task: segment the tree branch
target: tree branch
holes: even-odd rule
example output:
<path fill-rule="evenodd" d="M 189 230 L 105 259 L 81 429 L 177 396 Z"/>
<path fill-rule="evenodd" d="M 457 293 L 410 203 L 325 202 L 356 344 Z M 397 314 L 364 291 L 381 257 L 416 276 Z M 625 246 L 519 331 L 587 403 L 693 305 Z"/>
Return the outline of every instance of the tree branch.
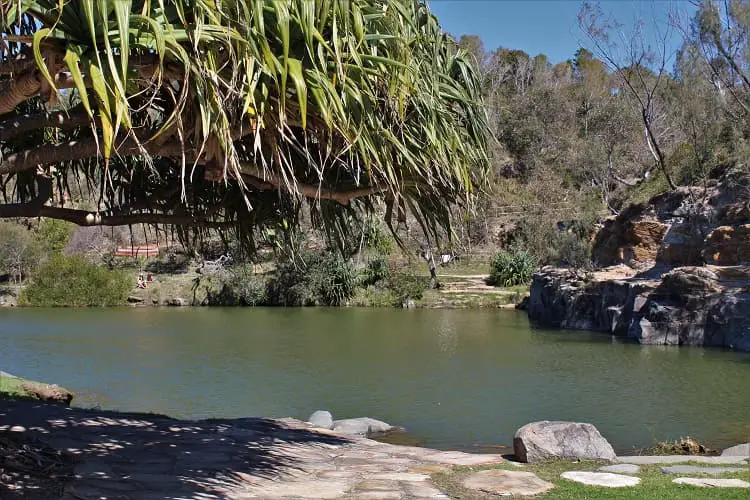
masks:
<path fill-rule="evenodd" d="M 37 200 L 27 203 L 0 205 L 0 218 L 7 218 L 26 217 L 30 218 L 45 217 L 68 221 L 81 226 L 118 226 L 136 224 L 168 224 L 216 228 L 229 227 L 237 223 L 233 221 L 212 221 L 203 217 L 184 215 L 178 215 L 158 213 L 131 213 L 127 211 L 114 213 L 98 213 L 88 211 L 40 205 Z"/>
<path fill-rule="evenodd" d="M 48 114 L 31 115 L 27 114 L 16 116 L 12 118 L 0 121 L 0 141 L 6 140 L 24 133 L 46 127 L 54 127 L 62 129 L 68 129 L 88 125 L 91 120 L 85 112 L 76 112 L 73 108 L 68 112 L 61 111 Z"/>
<path fill-rule="evenodd" d="M 242 164 L 240 171 L 244 179 L 248 180 L 248 183 L 261 190 L 276 189 L 283 189 L 293 193 L 297 192 L 308 198 L 325 199 L 334 200 L 346 206 L 354 199 L 384 192 L 384 188 L 373 187 L 359 188 L 347 191 L 339 191 L 327 190 L 322 187 L 298 182 L 293 185 L 293 189 L 289 189 L 284 181 L 274 174 L 270 172 L 265 172 L 253 165 L 247 164 Z"/>

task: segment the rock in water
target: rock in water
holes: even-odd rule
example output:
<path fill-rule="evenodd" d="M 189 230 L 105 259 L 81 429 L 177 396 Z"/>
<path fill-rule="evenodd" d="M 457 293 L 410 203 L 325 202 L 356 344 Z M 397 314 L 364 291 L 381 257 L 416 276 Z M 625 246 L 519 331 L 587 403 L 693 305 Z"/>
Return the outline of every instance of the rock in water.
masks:
<path fill-rule="evenodd" d="M 334 421 L 332 429 L 336 432 L 349 435 L 367 435 L 390 432 L 402 429 L 392 426 L 388 423 L 367 417 L 358 418 L 338 420 Z"/>
<path fill-rule="evenodd" d="M 318 410 L 311 414 L 307 421 L 317 427 L 322 428 L 328 429 L 332 429 L 334 424 L 331 413 L 327 411 L 323 410 Z"/>
<path fill-rule="evenodd" d="M 750 458 L 750 443 L 746 443 L 738 445 L 725 449 L 721 454 L 721 456 L 741 456 Z"/>
<path fill-rule="evenodd" d="M 528 424 L 519 429 L 516 433 L 514 439 L 514 451 L 517 459 L 522 462 L 534 463 L 552 459 L 558 459 L 562 458 L 573 459 L 606 460 L 613 461 L 616 457 L 613 448 L 592 424 L 557 421 L 542 421 Z"/>
<path fill-rule="evenodd" d="M 465 488 L 501 496 L 531 496 L 540 494 L 548 491 L 555 487 L 553 484 L 543 480 L 531 472 L 501 470 L 498 469 L 494 470 L 487 470 L 474 473 L 469 476 L 464 480 L 463 485 Z"/>

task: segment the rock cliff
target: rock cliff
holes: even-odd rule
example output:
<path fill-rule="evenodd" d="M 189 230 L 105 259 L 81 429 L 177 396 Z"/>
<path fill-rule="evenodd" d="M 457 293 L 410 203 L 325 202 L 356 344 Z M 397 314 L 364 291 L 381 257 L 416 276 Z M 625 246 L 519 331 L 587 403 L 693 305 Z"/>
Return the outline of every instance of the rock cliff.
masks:
<path fill-rule="evenodd" d="M 595 265 L 604 266 L 593 272 L 546 267 L 534 275 L 527 311 L 532 322 L 542 326 L 603 331 L 649 344 L 717 346 L 750 352 L 750 176 L 728 175 L 706 187 L 683 188 L 654 197 L 646 204 L 633 206 L 607 221 L 596 235 L 592 254 Z"/>

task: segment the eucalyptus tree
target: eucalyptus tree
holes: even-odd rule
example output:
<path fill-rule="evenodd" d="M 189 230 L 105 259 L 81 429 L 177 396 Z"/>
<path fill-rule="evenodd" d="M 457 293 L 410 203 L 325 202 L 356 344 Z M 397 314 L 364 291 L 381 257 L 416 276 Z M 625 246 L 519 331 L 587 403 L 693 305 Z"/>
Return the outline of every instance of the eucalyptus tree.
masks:
<path fill-rule="evenodd" d="M 431 234 L 449 225 L 449 207 L 469 203 L 487 168 L 486 124 L 479 83 L 467 56 L 444 34 L 423 0 L 0 0 L 0 179 L 5 203 L 0 205 L 0 217 L 49 217 L 86 225 L 119 225 L 146 223 L 235 228 L 247 236 L 253 228 L 274 224 L 293 227 L 306 203 L 315 220 L 337 233 L 346 233 L 352 212 L 383 199 L 389 224 L 394 206 L 408 208 Z M 76 183 L 91 188 L 97 197 L 95 210 L 68 208 L 56 201 Z"/>

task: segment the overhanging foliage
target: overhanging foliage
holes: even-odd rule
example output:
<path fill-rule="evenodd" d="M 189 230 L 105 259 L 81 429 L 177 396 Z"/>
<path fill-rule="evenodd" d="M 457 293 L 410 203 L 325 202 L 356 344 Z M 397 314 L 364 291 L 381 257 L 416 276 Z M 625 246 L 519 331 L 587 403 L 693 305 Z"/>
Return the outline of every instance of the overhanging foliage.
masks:
<path fill-rule="evenodd" d="M 422 0 L 39 0 L 0 1 L 3 44 L 0 71 L 0 173 L 6 204 L 0 206 L 0 216 L 47 216 L 84 224 L 174 223 L 191 226 L 231 226 L 247 231 L 261 225 L 296 221 L 304 199 L 321 219 L 341 231 L 352 205 L 371 207 L 375 196 L 385 200 L 389 223 L 394 204 L 407 206 L 430 233 L 448 225 L 450 205 L 467 203 L 487 168 L 486 122 L 478 82 L 465 56 L 443 32 Z M 69 189 L 73 179 L 98 192 L 97 212 L 60 207 L 54 197 Z"/>

